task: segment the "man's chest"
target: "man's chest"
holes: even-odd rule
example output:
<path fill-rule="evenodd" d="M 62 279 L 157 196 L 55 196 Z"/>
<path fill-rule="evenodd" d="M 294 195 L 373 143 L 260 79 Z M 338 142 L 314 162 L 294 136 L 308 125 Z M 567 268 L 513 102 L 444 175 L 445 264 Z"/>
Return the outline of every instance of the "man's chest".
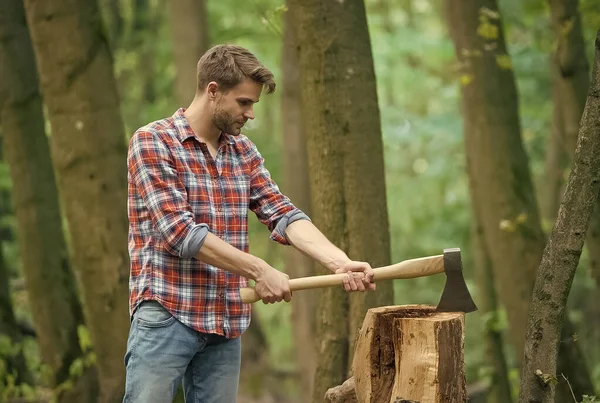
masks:
<path fill-rule="evenodd" d="M 198 222 L 210 222 L 224 225 L 232 220 L 246 219 L 250 200 L 250 184 L 251 164 L 238 154 L 232 151 L 230 147 L 224 147 L 219 150 L 213 159 L 208 150 L 196 143 L 186 144 L 185 148 L 178 150 L 177 165 L 178 178 L 185 193 L 189 204 Z"/>

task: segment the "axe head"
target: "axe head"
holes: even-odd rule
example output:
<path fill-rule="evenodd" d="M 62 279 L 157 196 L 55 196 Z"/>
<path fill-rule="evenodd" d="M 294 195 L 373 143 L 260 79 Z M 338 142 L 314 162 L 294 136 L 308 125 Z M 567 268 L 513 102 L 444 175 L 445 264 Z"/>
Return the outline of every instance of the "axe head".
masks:
<path fill-rule="evenodd" d="M 462 312 L 466 313 L 476 311 L 477 307 L 472 299 L 463 276 L 462 260 L 459 248 L 444 249 L 444 269 L 446 276 L 446 283 L 441 297 L 436 309 L 439 312 Z"/>

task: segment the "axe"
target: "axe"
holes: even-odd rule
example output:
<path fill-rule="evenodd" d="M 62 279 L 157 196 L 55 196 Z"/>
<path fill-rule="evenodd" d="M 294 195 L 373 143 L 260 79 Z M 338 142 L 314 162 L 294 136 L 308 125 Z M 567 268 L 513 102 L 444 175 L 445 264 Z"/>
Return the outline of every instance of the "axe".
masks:
<path fill-rule="evenodd" d="M 375 281 L 415 278 L 437 274 L 445 272 L 446 276 L 446 283 L 441 297 L 436 309 L 439 312 L 462 312 L 466 313 L 478 310 L 471 297 L 463 276 L 462 260 L 459 248 L 449 248 L 441 255 L 406 260 L 393 265 L 373 269 Z M 333 274 L 331 275 L 321 275 L 298 278 L 289 280 L 290 290 L 295 291 L 318 288 L 339 286 L 343 284 L 343 280 L 346 274 Z M 243 303 L 253 303 L 261 300 L 253 287 L 239 289 Z"/>

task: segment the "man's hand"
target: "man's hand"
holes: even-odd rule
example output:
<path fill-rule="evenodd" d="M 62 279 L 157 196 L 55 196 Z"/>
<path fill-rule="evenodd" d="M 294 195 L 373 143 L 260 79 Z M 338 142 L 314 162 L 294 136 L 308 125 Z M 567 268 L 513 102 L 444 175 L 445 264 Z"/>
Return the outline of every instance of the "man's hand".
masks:
<path fill-rule="evenodd" d="M 373 270 L 369 264 L 365 262 L 355 261 L 348 261 L 335 271 L 335 273 L 347 273 L 343 281 L 344 289 L 347 291 L 355 291 L 376 290 L 376 285 L 374 282 L 374 274 Z"/>
<path fill-rule="evenodd" d="M 284 299 L 288 303 L 291 299 L 291 293 L 289 285 L 289 276 L 286 274 L 279 271 L 265 263 L 261 271 L 261 275 L 256 278 L 255 285 L 255 290 L 262 301 L 266 304 L 279 302 Z"/>

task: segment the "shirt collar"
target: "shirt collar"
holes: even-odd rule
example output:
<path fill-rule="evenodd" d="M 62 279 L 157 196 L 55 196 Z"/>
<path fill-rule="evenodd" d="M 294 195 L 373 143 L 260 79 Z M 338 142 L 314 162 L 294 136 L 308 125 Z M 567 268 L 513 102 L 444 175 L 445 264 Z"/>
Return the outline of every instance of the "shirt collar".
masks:
<path fill-rule="evenodd" d="M 186 108 L 179 108 L 172 116 L 178 139 L 183 142 L 189 138 L 192 137 L 201 143 L 204 143 L 194 132 L 190 126 L 187 119 L 184 114 Z M 220 139 L 220 144 L 226 143 L 230 144 L 234 144 L 233 136 L 222 131 Z"/>

